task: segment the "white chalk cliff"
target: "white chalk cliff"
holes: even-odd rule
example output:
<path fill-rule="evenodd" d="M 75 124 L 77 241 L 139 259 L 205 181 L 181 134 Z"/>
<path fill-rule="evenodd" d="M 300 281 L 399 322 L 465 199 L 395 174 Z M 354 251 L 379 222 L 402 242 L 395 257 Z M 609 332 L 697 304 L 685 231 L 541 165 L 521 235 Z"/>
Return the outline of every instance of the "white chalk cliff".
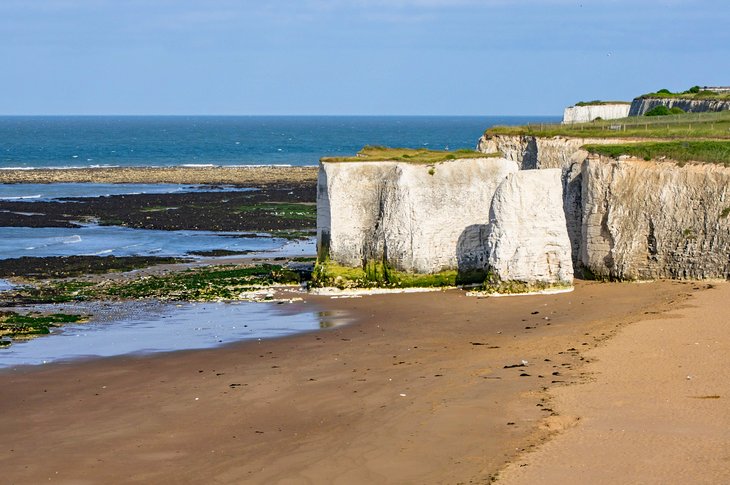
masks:
<path fill-rule="evenodd" d="M 730 100 L 714 99 L 703 99 L 674 97 L 670 98 L 663 98 L 641 97 L 633 100 L 630 110 L 629 116 L 641 116 L 652 109 L 658 106 L 665 106 L 669 108 L 677 107 L 688 113 L 707 112 L 716 112 L 730 110 Z"/>
<path fill-rule="evenodd" d="M 499 186 L 492 201 L 490 212 L 490 223 L 487 229 L 486 246 L 490 276 L 494 283 L 505 281 L 519 281 L 531 287 L 549 286 L 558 283 L 570 285 L 573 279 L 573 270 L 570 245 L 563 208 L 561 170 L 557 169 L 519 171 L 509 175 Z"/>
<path fill-rule="evenodd" d="M 618 161 L 603 157 L 591 156 L 582 165 L 583 212 L 580 251 L 581 265 L 600 277 L 622 279 L 689 278 L 730 278 L 730 168 L 712 164 L 688 164 L 682 167 L 670 162 L 659 162 L 628 158 Z"/>
<path fill-rule="evenodd" d="M 609 138 L 602 139 L 495 135 L 481 138 L 477 150 L 487 153 L 500 152 L 524 169 L 560 168 L 562 172 L 564 213 L 571 244 L 574 269 L 583 274 L 617 279 L 690 278 L 729 278 L 730 272 L 730 168 L 713 164 L 688 164 L 681 166 L 671 161 L 647 161 L 622 157 L 621 161 L 591 155 L 581 147 L 587 144 L 622 144 L 656 140 Z"/>
<path fill-rule="evenodd" d="M 320 164 L 317 201 L 318 253 L 344 266 L 359 267 L 367 261 L 387 261 L 393 268 L 410 273 L 435 273 L 446 270 L 470 271 L 484 266 L 486 259 L 479 234 L 488 221 L 489 205 L 499 183 L 509 174 L 518 171 L 517 163 L 499 158 L 479 158 L 440 162 L 434 165 L 390 161 L 344 162 L 324 162 Z"/>
<path fill-rule="evenodd" d="M 605 120 L 618 119 L 628 117 L 631 103 L 608 103 L 604 104 L 577 106 L 573 106 L 565 108 L 562 122 L 566 124 L 590 122 L 599 118 Z"/>

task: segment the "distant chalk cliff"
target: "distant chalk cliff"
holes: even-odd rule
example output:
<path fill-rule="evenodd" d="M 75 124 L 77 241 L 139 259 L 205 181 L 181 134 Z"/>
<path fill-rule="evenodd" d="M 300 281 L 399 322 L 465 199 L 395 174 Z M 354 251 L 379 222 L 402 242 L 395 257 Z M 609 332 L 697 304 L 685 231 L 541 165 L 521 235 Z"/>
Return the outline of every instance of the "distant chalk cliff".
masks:
<path fill-rule="evenodd" d="M 565 108 L 563 118 L 563 123 L 566 124 L 590 122 L 599 118 L 606 120 L 624 118 L 630 115 L 629 114 L 631 103 L 604 103 L 600 104 L 594 104 L 578 105 Z"/>
<path fill-rule="evenodd" d="M 628 116 L 641 116 L 657 106 L 665 106 L 669 108 L 677 107 L 688 113 L 711 112 L 730 110 L 730 100 L 706 99 L 684 99 L 680 97 L 672 98 L 663 98 L 641 97 L 633 100 Z"/>

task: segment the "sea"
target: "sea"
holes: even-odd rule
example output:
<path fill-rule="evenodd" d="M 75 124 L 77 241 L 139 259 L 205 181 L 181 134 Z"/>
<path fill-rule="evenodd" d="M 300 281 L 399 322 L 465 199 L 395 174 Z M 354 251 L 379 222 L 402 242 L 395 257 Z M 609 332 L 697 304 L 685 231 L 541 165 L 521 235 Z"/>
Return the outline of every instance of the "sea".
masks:
<path fill-rule="evenodd" d="M 380 145 L 392 147 L 424 148 L 441 150 L 474 148 L 484 130 L 495 125 L 518 125 L 534 122 L 557 122 L 559 117 L 513 116 L 291 116 L 143 116 L 77 116 L 31 117 L 0 117 L 0 169 L 69 168 L 83 167 L 284 165 L 301 166 L 315 166 L 321 157 L 354 154 L 366 145 Z"/>
<path fill-rule="evenodd" d="M 20 170 L 119 167 L 227 166 L 316 166 L 321 157 L 353 155 L 366 145 L 444 150 L 473 149 L 485 129 L 497 125 L 558 122 L 560 117 L 517 116 L 118 116 L 0 116 L 0 170 Z M 320 318 L 310 313 L 294 316 L 258 306 L 263 304 L 228 306 L 221 304 L 164 307 L 164 311 L 119 311 L 116 319 L 56 329 L 50 337 L 17 343 L 0 351 L 0 368 L 15 365 L 36 364 L 87 356 L 175 350 L 200 346 L 211 346 L 244 339 L 267 338 L 321 327 Z M 197 231 L 158 231 L 84 223 L 77 228 L 0 227 L 0 260 L 9 258 L 84 255 L 109 256 L 186 256 L 218 249 L 264 256 L 306 256 L 315 254 L 315 241 L 289 241 L 264 234 L 224 233 Z M 167 184 L 0 184 L 0 201 L 42 201 L 126 194 L 237 190 L 241 188 Z M 205 339 L 193 322 L 209 321 Z M 0 279 L 0 292 L 13 290 L 13 283 Z M 102 346 L 104 339 L 122 340 L 126 345 Z M 192 323 L 173 328 L 169 325 L 172 320 Z M 92 342 L 87 346 L 72 346 L 69 342 Z M 172 332 L 183 337 L 170 340 Z M 224 329 L 217 322 L 228 322 Z"/>

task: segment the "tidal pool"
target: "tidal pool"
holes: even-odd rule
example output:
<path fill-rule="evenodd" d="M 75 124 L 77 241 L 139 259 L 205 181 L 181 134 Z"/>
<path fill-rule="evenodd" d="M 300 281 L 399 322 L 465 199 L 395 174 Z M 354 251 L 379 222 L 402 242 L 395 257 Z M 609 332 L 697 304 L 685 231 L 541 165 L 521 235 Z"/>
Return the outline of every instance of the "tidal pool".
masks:
<path fill-rule="evenodd" d="M 300 306 L 293 307 L 288 304 L 249 302 L 217 303 L 186 303 L 182 304 L 151 302 L 108 303 L 97 302 L 86 304 L 62 305 L 42 305 L 34 307 L 33 311 L 91 314 L 92 318 L 88 323 L 69 324 L 53 329 L 52 334 L 25 341 L 15 342 L 10 347 L 0 349 L 0 369 L 21 365 L 36 365 L 75 359 L 173 351 L 177 350 L 211 348 L 238 341 L 272 338 L 344 324 L 344 316 L 328 312 L 300 311 Z"/>

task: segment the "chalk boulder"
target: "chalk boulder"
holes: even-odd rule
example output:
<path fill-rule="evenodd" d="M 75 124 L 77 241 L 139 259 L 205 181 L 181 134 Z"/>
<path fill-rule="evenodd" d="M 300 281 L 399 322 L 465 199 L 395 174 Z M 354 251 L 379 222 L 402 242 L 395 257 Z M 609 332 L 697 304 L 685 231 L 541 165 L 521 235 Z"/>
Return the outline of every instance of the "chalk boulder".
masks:
<path fill-rule="evenodd" d="M 573 270 L 570 245 L 563 206 L 561 169 L 523 170 L 508 175 L 495 191 L 490 210 L 490 222 L 486 232 L 486 248 L 491 284 L 498 290 L 519 291 L 556 286 L 572 286 Z"/>

